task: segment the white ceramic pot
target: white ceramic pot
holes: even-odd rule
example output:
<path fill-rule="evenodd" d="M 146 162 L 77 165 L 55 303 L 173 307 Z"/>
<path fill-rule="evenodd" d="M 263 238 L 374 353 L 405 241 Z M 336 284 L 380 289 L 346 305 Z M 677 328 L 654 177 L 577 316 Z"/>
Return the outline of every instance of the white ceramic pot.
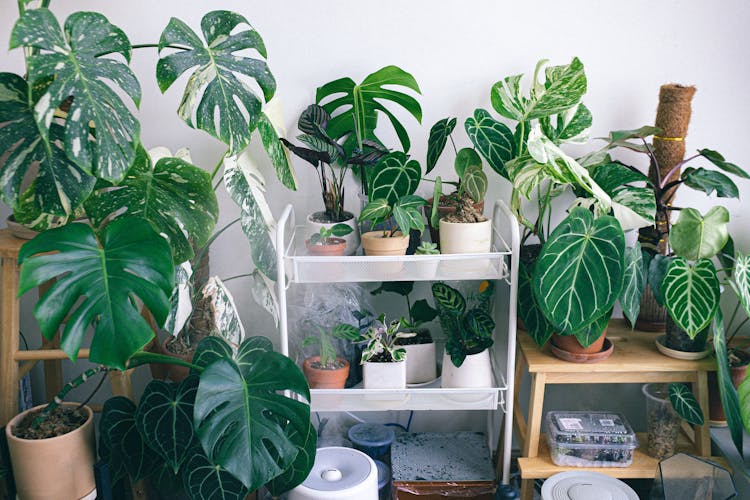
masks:
<path fill-rule="evenodd" d="M 352 228 L 352 232 L 342 237 L 346 242 L 346 247 L 344 251 L 344 255 L 353 255 L 358 249 L 360 245 L 360 235 L 357 221 L 353 214 L 347 212 L 343 212 L 349 218 L 340 223 L 344 224 Z M 330 228 L 339 222 L 329 223 L 317 222 L 312 219 L 316 216 L 319 216 L 325 212 L 316 212 L 307 216 L 305 227 L 305 240 L 309 239 L 312 234 L 318 233 L 322 227 Z"/>
<path fill-rule="evenodd" d="M 442 375 L 442 387 L 447 388 L 478 388 L 493 387 L 493 382 L 492 369 L 490 361 L 489 350 L 486 349 L 480 353 L 471 355 L 467 355 L 460 367 L 455 366 L 446 352 L 443 356 Z"/>
<path fill-rule="evenodd" d="M 437 376 L 435 342 L 429 342 L 431 343 L 406 345 L 402 346 L 406 351 L 406 384 L 419 384 L 433 381 Z"/>
<path fill-rule="evenodd" d="M 441 219 L 439 223 L 440 237 L 440 249 L 442 254 L 481 253 L 487 253 L 491 251 L 492 232 L 491 220 L 474 223 L 458 223 L 448 222 Z"/>
<path fill-rule="evenodd" d="M 404 389 L 406 386 L 406 361 L 399 362 L 363 362 L 363 387 L 366 389 Z"/>

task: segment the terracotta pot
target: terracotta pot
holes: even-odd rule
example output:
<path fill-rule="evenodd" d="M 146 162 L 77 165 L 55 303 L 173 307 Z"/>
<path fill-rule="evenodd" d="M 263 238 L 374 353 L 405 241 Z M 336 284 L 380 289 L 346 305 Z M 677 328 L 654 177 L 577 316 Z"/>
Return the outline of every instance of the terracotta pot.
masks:
<path fill-rule="evenodd" d="M 551 341 L 557 348 L 574 354 L 592 354 L 600 352 L 602 350 L 606 336 L 606 328 L 602 335 L 588 347 L 584 348 L 578 341 L 576 337 L 572 335 L 565 335 L 553 334 Z"/>
<path fill-rule="evenodd" d="M 344 367 L 333 369 L 324 369 L 312 367 L 312 363 L 320 361 L 320 356 L 312 356 L 304 360 L 303 365 L 303 372 L 311 389 L 343 389 L 349 373 L 349 362 L 338 356 L 336 360 L 344 363 Z"/>
<path fill-rule="evenodd" d="M 431 224 L 429 215 L 426 218 L 431 237 L 432 242 L 438 244 L 438 249 L 440 246 L 440 232 L 439 228 L 434 228 Z M 439 205 L 438 210 L 439 218 L 442 218 L 448 215 L 455 213 L 457 207 L 450 205 Z M 484 211 L 484 201 L 473 204 L 474 209 L 481 213 Z M 434 199 L 434 197 L 430 197 L 426 206 L 426 210 L 430 210 Z"/>
<path fill-rule="evenodd" d="M 405 255 L 409 244 L 409 235 L 405 236 L 398 230 L 393 237 L 383 237 L 383 231 L 371 231 L 362 234 L 362 245 L 367 256 L 392 256 Z"/>
<path fill-rule="evenodd" d="M 163 368 L 163 377 L 175 382 L 181 382 L 189 375 L 190 369 L 184 366 L 168 364 L 160 364 Z M 170 336 L 159 344 L 159 352 L 164 355 L 180 359 L 184 361 L 191 362 L 194 354 L 194 350 L 186 354 L 182 354 L 174 353 L 166 347 L 167 343 L 173 338 Z"/>
<path fill-rule="evenodd" d="M 311 214 L 306 218 L 305 229 L 305 235 L 306 237 L 319 232 L 322 227 L 328 229 L 337 224 L 342 223 L 352 228 L 352 232 L 343 237 L 346 242 L 346 247 L 344 251 L 344 255 L 352 255 L 357 251 L 360 245 L 360 233 L 356 218 L 349 212 L 344 212 L 345 221 L 339 222 L 319 222 L 319 220 L 325 218 L 325 212 L 316 212 Z"/>
<path fill-rule="evenodd" d="M 708 373 L 709 413 L 709 419 L 712 425 L 721 426 L 726 425 L 726 419 L 721 400 L 717 372 L 713 371 Z M 735 355 L 741 359 L 742 364 L 737 366 L 730 366 L 730 371 L 733 385 L 736 390 L 745 378 L 748 366 L 750 363 L 750 354 L 743 351 L 735 351 Z"/>
<path fill-rule="evenodd" d="M 12 434 L 11 429 L 18 425 L 27 414 L 41 409 L 45 405 L 40 405 L 17 415 L 8 424 L 5 429 L 18 498 L 26 500 L 73 499 L 87 498 L 95 489 L 95 483 L 93 467 L 95 462 L 95 448 L 93 412 L 87 405 L 82 408 L 87 413 L 87 419 L 82 426 L 66 434 L 52 438 L 35 440 L 18 438 Z M 78 406 L 78 403 L 62 403 L 66 406 Z"/>
<path fill-rule="evenodd" d="M 319 245 L 315 244 L 311 244 L 309 239 L 305 242 L 308 253 L 315 256 L 339 256 L 344 255 L 347 244 L 346 240 L 342 238 L 331 237 L 327 239 L 325 243 Z"/>

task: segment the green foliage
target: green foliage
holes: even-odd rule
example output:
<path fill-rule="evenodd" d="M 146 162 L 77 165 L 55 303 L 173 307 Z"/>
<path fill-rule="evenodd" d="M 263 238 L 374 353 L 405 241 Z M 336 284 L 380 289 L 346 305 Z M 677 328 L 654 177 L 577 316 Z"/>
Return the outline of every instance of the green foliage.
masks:
<path fill-rule="evenodd" d="M 395 293 L 405 298 L 408 314 L 408 320 L 401 319 L 402 326 L 406 328 L 415 329 L 424 323 L 431 321 L 436 318 L 438 314 L 437 310 L 432 307 L 423 299 L 418 300 L 412 304 L 410 299 L 410 295 L 413 290 L 414 281 L 400 281 L 396 282 L 383 282 L 375 289 L 371 291 L 372 296 L 385 292 Z M 428 243 L 423 243 L 422 246 L 427 245 L 432 245 L 433 254 L 440 254 L 436 249 L 436 245 Z M 419 247 L 416 252 L 419 254 Z"/>
<path fill-rule="evenodd" d="M 310 243 L 314 245 L 324 245 L 329 243 L 329 239 L 333 237 L 339 238 L 350 234 L 353 230 L 351 226 L 344 224 L 336 224 L 328 228 L 322 226 L 319 232 L 311 235 L 310 239 Z"/>
<path fill-rule="evenodd" d="M 670 402 L 675 410 L 681 418 L 694 425 L 704 425 L 704 418 L 703 413 L 697 400 L 687 385 L 682 383 L 670 383 L 668 388 Z"/>
<path fill-rule="evenodd" d="M 707 159 L 722 170 L 742 178 L 750 179 L 750 175 L 744 170 L 732 163 L 726 161 L 722 155 L 716 151 L 708 149 L 702 149 L 697 152 L 702 156 Z"/>
<path fill-rule="evenodd" d="M 429 134 L 426 158 L 426 173 L 429 174 L 437 164 L 437 162 L 445 147 L 447 140 L 455 128 L 457 122 L 456 118 L 444 118 L 435 123 L 431 128 Z"/>
<path fill-rule="evenodd" d="M 703 258 L 711 258 L 718 254 L 727 242 L 729 237 L 728 229 L 729 213 L 725 207 L 715 206 L 708 211 L 703 217 L 698 210 L 691 208 L 681 209 L 677 222 L 672 226 L 669 236 L 670 244 L 676 254 L 689 260 L 697 260 Z"/>
<path fill-rule="evenodd" d="M 624 259 L 625 268 L 623 282 L 623 286 L 619 296 L 619 300 L 625 317 L 630 321 L 631 325 L 635 325 L 638 316 L 640 311 L 640 301 L 645 285 L 645 275 L 643 268 L 642 250 L 639 242 L 636 241 L 633 247 L 630 247 L 625 250 Z"/>
<path fill-rule="evenodd" d="M 54 278 L 57 282 L 39 299 L 34 311 L 44 337 L 50 339 L 55 335 L 63 320 L 67 317 L 61 339 L 61 349 L 75 361 L 88 326 L 94 326 L 90 355 L 91 361 L 124 370 L 128 358 L 148 344 L 153 337 L 153 332 L 132 297 L 140 298 L 159 324 L 163 324 L 169 311 L 169 301 L 174 275 L 172 256 L 168 242 L 154 231 L 147 221 L 133 217 L 124 217 L 109 223 L 98 235 L 86 224 L 73 224 L 41 233 L 22 247 L 19 256 L 19 262 L 23 264 L 20 279 L 19 293 L 23 294 Z"/>
<path fill-rule="evenodd" d="M 725 413 L 732 440 L 739 453 L 743 454 L 743 434 L 742 429 L 743 423 L 737 391 L 734 388 L 730 371 L 726 337 L 725 336 L 723 314 L 719 308 L 713 320 L 713 339 L 714 349 L 717 360 L 717 374 L 722 405 Z"/>
<path fill-rule="evenodd" d="M 414 194 L 421 179 L 421 168 L 417 160 L 409 159 L 407 155 L 401 152 L 392 152 L 383 157 L 375 167 L 376 171 L 369 179 L 369 188 L 368 195 L 370 201 L 382 198 L 387 200 L 390 205 L 394 204 L 402 197 Z"/>
<path fill-rule="evenodd" d="M 544 315 L 537 301 L 533 291 L 533 265 L 521 262 L 519 266 L 518 301 L 517 311 L 520 318 L 529 334 L 538 346 L 543 347 L 551 337 L 554 329 Z"/>
<path fill-rule="evenodd" d="M 735 183 L 726 175 L 720 172 L 697 168 L 688 167 L 682 172 L 681 177 L 687 187 L 701 191 L 710 196 L 715 190 L 717 197 L 724 198 L 739 198 L 739 191 Z"/>
<path fill-rule="evenodd" d="M 328 330 L 317 324 L 312 324 L 318 331 L 318 336 L 312 336 L 306 337 L 303 341 L 303 347 L 314 345 L 318 345 L 320 350 L 320 363 L 325 368 L 333 367 L 336 357 L 336 350 L 330 338 L 336 338 L 344 340 L 354 341 L 358 339 L 360 335 L 360 329 L 352 325 L 342 323 L 334 326 L 332 329 Z"/>
<path fill-rule="evenodd" d="M 581 330 L 574 333 L 574 335 L 579 344 L 584 348 L 588 347 L 601 337 L 607 327 L 613 311 L 611 309 L 596 319 Z"/>
<path fill-rule="evenodd" d="M 437 255 L 441 253 L 437 247 L 437 243 L 425 242 L 421 242 L 419 246 L 416 248 L 415 253 L 417 255 Z"/>
<path fill-rule="evenodd" d="M 397 320 L 386 323 L 385 315 L 381 314 L 376 322 L 365 331 L 358 340 L 367 343 L 362 351 L 361 363 L 377 361 L 386 362 L 400 362 L 406 360 L 406 350 L 401 346 L 396 343 L 398 339 L 414 337 L 416 333 L 399 331 L 402 326 L 402 322 Z"/>
<path fill-rule="evenodd" d="M 713 262 L 707 259 L 703 258 L 692 264 L 682 257 L 677 257 L 670 262 L 661 285 L 662 298 L 670 316 L 679 327 L 686 332 L 689 337 L 693 338 L 701 331 L 708 326 L 719 310 L 720 285 Z"/>
<path fill-rule="evenodd" d="M 505 124 L 493 119 L 487 111 L 482 109 L 476 109 L 473 117 L 466 118 L 465 125 L 466 132 L 475 148 L 479 151 L 494 171 L 503 177 L 508 178 L 505 164 L 515 156 L 515 149 L 513 134 Z"/>
<path fill-rule="evenodd" d="M 467 166 L 462 175 L 459 192 L 459 197 L 465 192 L 476 203 L 482 202 L 486 193 L 488 185 L 487 177 L 482 170 L 481 164 Z"/>
<path fill-rule="evenodd" d="M 400 197 L 392 207 L 385 198 L 374 199 L 367 204 L 363 209 L 358 220 L 361 222 L 366 220 L 371 222 L 373 226 L 385 222 L 384 236 L 389 237 L 394 236 L 399 229 L 403 235 L 408 235 L 411 230 L 417 230 L 421 233 L 425 229 L 425 225 L 420 208 L 428 202 L 420 197 L 413 195 L 407 195 Z M 389 223 L 389 217 L 393 217 L 395 224 Z"/>

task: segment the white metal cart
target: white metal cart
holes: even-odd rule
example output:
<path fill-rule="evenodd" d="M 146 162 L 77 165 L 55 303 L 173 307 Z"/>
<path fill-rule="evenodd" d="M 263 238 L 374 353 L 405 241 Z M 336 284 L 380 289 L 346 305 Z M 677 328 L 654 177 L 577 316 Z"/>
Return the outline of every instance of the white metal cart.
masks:
<path fill-rule="evenodd" d="M 503 458 L 502 483 L 508 484 L 512 441 L 513 396 L 509 389 L 513 389 L 516 346 L 516 310 L 520 236 L 517 221 L 505 204 L 497 200 L 493 210 L 493 241 L 491 253 L 465 254 L 390 256 L 364 256 L 360 255 L 333 257 L 307 255 L 302 227 L 295 226 L 295 215 L 292 205 L 286 206 L 278 222 L 276 238 L 277 256 L 277 284 L 279 307 L 280 345 L 282 354 L 289 355 L 287 304 L 287 288 L 293 283 L 323 283 L 346 282 L 487 280 L 495 280 L 502 286 L 498 286 L 494 310 L 496 327 L 491 359 L 495 376 L 494 388 L 441 388 L 439 380 L 425 387 L 399 389 L 311 389 L 311 411 L 447 410 L 487 410 L 487 432 L 490 448 L 494 449 L 498 441 L 493 417 L 498 408 L 504 413 L 503 426 Z M 507 324 L 507 330 L 503 332 L 502 327 Z"/>

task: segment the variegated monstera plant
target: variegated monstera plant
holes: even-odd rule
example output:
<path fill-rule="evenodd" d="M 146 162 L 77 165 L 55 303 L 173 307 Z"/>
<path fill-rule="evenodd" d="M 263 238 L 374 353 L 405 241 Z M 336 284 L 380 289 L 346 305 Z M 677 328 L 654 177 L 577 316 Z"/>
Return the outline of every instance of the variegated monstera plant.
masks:
<path fill-rule="evenodd" d="M 11 33 L 10 47 L 25 50 L 26 76 L 0 72 L 0 174 L 3 201 L 13 209 L 16 220 L 42 233 L 21 248 L 21 294 L 53 278 L 57 279 L 34 308 L 44 337 L 52 338 L 63 324 L 61 347 L 75 361 L 88 327 L 94 328 L 89 359 L 104 369 L 122 369 L 160 358 L 142 351 L 155 334 L 141 314 L 140 303 L 159 323 L 179 331 L 191 266 L 211 241 L 219 211 L 213 185 L 223 183 L 240 210 L 238 219 L 252 247 L 254 294 L 269 311 L 274 311 L 275 248 L 271 232 L 275 223 L 263 197 L 264 179 L 245 151 L 256 129 L 282 184 L 296 190 L 296 180 L 272 118 L 275 81 L 265 60 L 266 51 L 262 38 L 241 14 L 216 10 L 203 16 L 200 35 L 176 17 L 170 20 L 157 44 L 133 45 L 124 32 L 98 12 L 75 12 L 61 27 L 45 0 L 35 9 L 30 0 L 20 0 L 20 16 Z M 104 415 L 118 421 L 101 447 L 117 473 L 127 472 L 135 481 L 151 474 L 162 485 L 182 484 L 193 499 L 225 489 L 224 498 L 243 498 L 245 493 L 275 479 L 277 488 L 292 487 L 303 479 L 312 464 L 316 438 L 309 421 L 309 406 L 283 395 L 288 390 L 309 399 L 307 386 L 297 366 L 271 349 L 270 341 L 254 338 L 233 347 L 211 336 L 191 366 L 201 377 L 182 386 L 156 385 L 142 414 L 131 405 Z M 129 66 L 132 50 L 142 48 L 158 50 L 156 73 L 160 89 L 165 92 L 182 74 L 190 74 L 177 114 L 190 126 L 207 132 L 226 145 L 226 152 L 211 173 L 192 165 L 188 155 L 157 149 L 148 153 L 143 145 L 136 111 L 141 99 L 141 85 Z M 141 442 L 154 449 L 149 466 L 136 470 L 124 458 L 147 456 Z M 175 428 L 193 428 L 196 437 L 178 443 L 164 439 Z M 165 419 L 148 418 L 164 414 L 153 408 L 196 409 Z M 137 423 L 146 427 L 142 442 L 134 439 Z M 270 372 L 259 373 L 258 367 L 277 366 Z M 266 388 L 260 391 L 251 387 L 255 381 Z M 71 223 L 82 216 L 87 223 Z"/>

